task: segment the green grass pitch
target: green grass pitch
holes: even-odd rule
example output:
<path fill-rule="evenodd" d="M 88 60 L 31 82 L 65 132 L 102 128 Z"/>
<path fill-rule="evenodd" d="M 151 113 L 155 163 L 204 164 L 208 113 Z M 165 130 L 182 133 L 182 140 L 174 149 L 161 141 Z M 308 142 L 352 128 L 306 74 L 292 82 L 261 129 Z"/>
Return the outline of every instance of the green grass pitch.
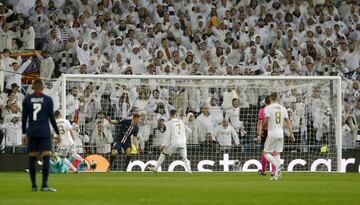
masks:
<path fill-rule="evenodd" d="M 360 204 L 360 174 L 301 173 L 284 173 L 280 181 L 270 181 L 268 176 L 259 176 L 254 173 L 195 173 L 191 174 L 183 173 L 100 173 L 65 174 L 54 174 L 50 175 L 49 185 L 59 190 L 55 193 L 30 192 L 30 181 L 27 173 L 0 173 L 0 204 L 13 205 L 23 204 L 76 205 L 84 204 L 89 205 L 95 204 L 100 205 L 104 204 L 133 205 L 137 204 L 146 205 L 185 205 L 212 204 L 216 205 L 231 204 L 284 204 L 291 205 L 295 204 L 308 205 L 334 204 L 338 205 L 345 204 L 349 205 Z M 37 173 L 37 180 L 40 185 L 41 174 Z"/>

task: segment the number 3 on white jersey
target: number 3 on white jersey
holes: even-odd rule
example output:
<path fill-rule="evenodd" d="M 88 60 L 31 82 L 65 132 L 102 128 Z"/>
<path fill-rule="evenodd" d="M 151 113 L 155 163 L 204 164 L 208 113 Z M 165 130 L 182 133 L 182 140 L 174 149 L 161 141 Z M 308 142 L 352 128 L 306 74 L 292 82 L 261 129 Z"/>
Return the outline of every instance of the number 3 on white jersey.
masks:
<path fill-rule="evenodd" d="M 34 103 L 33 106 L 34 111 L 33 112 L 33 121 L 37 121 L 37 116 L 38 112 L 40 112 L 42 105 L 43 104 L 38 103 Z"/>

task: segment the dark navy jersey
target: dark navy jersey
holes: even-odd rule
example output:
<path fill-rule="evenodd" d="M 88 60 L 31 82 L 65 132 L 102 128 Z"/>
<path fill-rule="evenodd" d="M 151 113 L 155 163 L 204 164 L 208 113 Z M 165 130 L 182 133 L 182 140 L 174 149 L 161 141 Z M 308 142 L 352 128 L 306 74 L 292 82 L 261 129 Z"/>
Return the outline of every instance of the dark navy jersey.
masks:
<path fill-rule="evenodd" d="M 28 138 L 35 137 L 51 137 L 50 131 L 49 120 L 52 125 L 56 134 L 60 134 L 59 133 L 54 116 L 53 101 L 49 96 L 39 93 L 35 93 L 30 95 L 25 98 L 23 102 L 22 121 L 22 133 L 24 134 L 26 133 Z"/>
<path fill-rule="evenodd" d="M 120 134 L 118 140 L 119 141 L 122 143 L 125 143 L 131 141 L 130 136 L 131 138 L 131 135 L 137 136 L 138 131 L 139 129 L 137 125 L 133 126 L 131 125 L 131 121 L 133 120 L 129 119 L 131 120 L 122 120 L 119 124 Z"/>

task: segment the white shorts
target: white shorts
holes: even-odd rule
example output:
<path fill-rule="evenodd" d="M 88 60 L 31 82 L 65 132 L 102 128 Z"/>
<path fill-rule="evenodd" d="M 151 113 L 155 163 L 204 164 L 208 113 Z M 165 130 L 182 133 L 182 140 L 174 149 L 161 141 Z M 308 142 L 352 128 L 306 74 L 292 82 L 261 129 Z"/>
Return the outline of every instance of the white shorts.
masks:
<path fill-rule="evenodd" d="M 187 150 L 186 152 L 186 147 L 181 147 L 170 145 L 169 145 L 165 147 L 163 151 L 166 154 L 170 156 L 173 154 L 179 153 L 180 154 L 185 153 L 186 155 Z"/>
<path fill-rule="evenodd" d="M 279 138 L 267 137 L 266 142 L 265 140 L 264 151 L 268 153 L 271 152 L 282 152 L 283 150 L 284 139 L 283 138 Z"/>

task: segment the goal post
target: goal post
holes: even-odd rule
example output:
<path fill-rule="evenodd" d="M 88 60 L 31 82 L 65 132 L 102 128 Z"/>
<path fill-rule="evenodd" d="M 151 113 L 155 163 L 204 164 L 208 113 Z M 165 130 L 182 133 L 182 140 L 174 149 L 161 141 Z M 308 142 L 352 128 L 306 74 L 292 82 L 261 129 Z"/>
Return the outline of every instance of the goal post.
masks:
<path fill-rule="evenodd" d="M 256 126 L 258 112 L 262 105 L 263 99 L 272 92 L 279 92 L 279 103 L 285 106 L 290 114 L 290 118 L 295 125 L 297 138 L 296 143 L 292 144 L 285 138 L 284 151 L 281 156 L 286 171 L 326 171 L 339 172 L 344 171 L 342 164 L 342 142 L 341 123 L 342 109 L 341 76 L 320 76 L 316 77 L 304 76 L 204 76 L 146 75 L 93 75 L 65 74 L 61 76 L 60 102 L 62 113 L 67 113 L 67 97 L 72 87 L 77 87 L 84 104 L 89 103 L 91 99 L 95 105 L 87 106 L 80 106 L 80 115 L 79 125 L 83 130 L 88 132 L 90 139 L 95 126 L 93 122 L 98 111 L 102 111 L 108 118 L 120 119 L 126 117 L 133 107 L 137 107 L 139 112 L 144 113 L 147 129 L 143 128 L 139 140 L 135 139 L 133 158 L 128 170 L 142 171 L 146 165 L 154 163 L 158 156 L 157 148 L 160 133 L 155 133 L 161 120 L 167 121 L 166 112 L 173 108 L 181 111 L 181 118 L 193 129 L 198 129 L 197 139 L 188 139 L 188 153 L 193 171 L 255 171 L 259 169 L 261 152 L 260 145 L 256 139 L 257 135 Z M 227 140 L 222 139 L 218 131 L 222 124 L 221 118 L 228 118 L 230 126 L 234 127 L 238 135 L 239 145 L 233 146 L 237 143 L 234 138 Z M 161 170 L 174 171 L 183 170 L 181 158 L 175 155 L 166 160 Z M 204 127 L 204 123 L 198 120 L 204 107 L 208 107 L 214 123 L 211 129 Z M 117 161 L 120 168 L 124 162 L 124 157 L 120 154 Z M 111 131 L 114 139 L 119 129 L 113 126 Z M 159 103 L 165 109 L 164 113 L 159 113 Z M 124 93 L 128 96 L 128 100 L 120 101 Z M 233 98 L 238 98 L 238 105 L 233 105 Z M 194 120 L 190 122 L 189 115 L 194 115 Z M 213 140 L 212 145 L 207 142 L 209 137 Z M 95 148 L 89 153 L 97 154 Z M 107 157 L 108 153 L 99 153 Z M 159 95 L 154 98 L 154 91 Z M 195 137 L 193 133 L 188 136 Z M 89 147 L 96 145 L 90 143 Z M 130 105 L 125 106 L 125 102 Z"/>

